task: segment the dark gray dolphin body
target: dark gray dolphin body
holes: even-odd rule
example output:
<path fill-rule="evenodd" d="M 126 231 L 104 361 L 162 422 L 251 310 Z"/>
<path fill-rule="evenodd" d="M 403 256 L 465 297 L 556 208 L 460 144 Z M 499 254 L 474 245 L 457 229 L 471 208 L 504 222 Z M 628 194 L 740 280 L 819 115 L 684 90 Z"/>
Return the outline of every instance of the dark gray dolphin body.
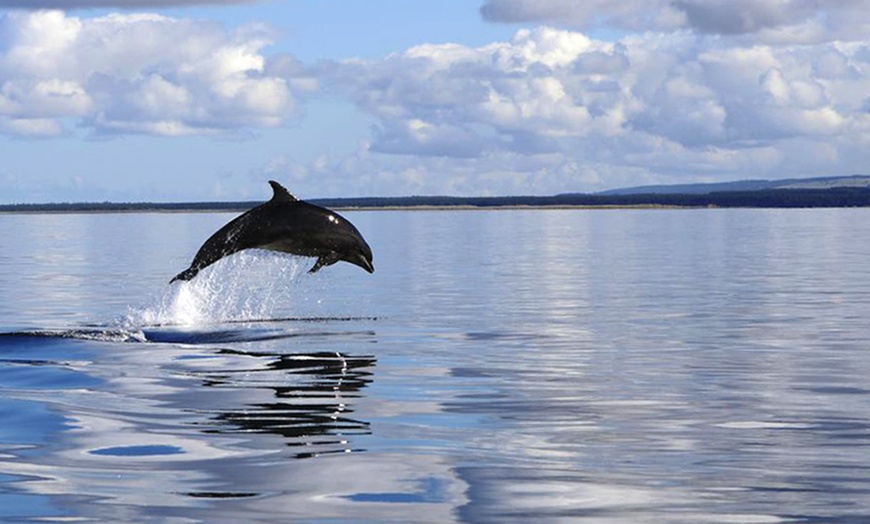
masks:
<path fill-rule="evenodd" d="M 311 273 L 342 260 L 358 266 L 370 273 L 374 272 L 371 249 L 356 228 L 344 218 L 329 210 L 297 199 L 276 181 L 268 181 L 274 192 L 271 200 L 244 213 L 227 224 L 211 236 L 200 248 L 189 268 L 175 276 L 169 283 L 179 280 L 192 280 L 200 270 L 229 255 L 247 249 L 256 248 L 283 252 L 301 256 L 316 257 L 317 261 L 311 269 Z"/>

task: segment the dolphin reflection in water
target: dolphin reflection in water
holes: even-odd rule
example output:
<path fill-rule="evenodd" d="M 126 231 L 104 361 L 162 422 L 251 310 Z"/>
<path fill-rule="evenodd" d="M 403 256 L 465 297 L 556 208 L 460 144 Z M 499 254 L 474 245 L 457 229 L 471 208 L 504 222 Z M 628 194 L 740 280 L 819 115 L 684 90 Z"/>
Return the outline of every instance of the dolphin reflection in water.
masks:
<path fill-rule="evenodd" d="M 354 401 L 364 396 L 362 391 L 373 381 L 373 368 L 376 364 L 375 356 L 368 355 L 352 355 L 329 351 L 295 354 L 275 354 L 267 352 L 251 352 L 226 349 L 218 352 L 229 357 L 263 359 L 267 363 L 238 370 L 217 370 L 203 373 L 203 386 L 233 391 L 249 388 L 258 392 L 273 390 L 273 399 L 262 398 L 255 403 L 229 408 L 225 405 L 214 410 L 210 423 L 203 423 L 205 433 L 232 434 L 248 434 L 255 433 L 281 435 L 285 440 L 285 444 L 293 450 L 292 457 L 302 459 L 328 454 L 362 451 L 351 443 L 351 437 L 371 434 L 370 423 L 354 417 Z"/>
<path fill-rule="evenodd" d="M 229 255 L 247 249 L 255 248 L 283 252 L 295 255 L 318 258 L 309 272 L 313 273 L 324 267 L 343 261 L 359 266 L 370 273 L 374 272 L 371 249 L 357 229 L 346 219 L 334 212 L 298 199 L 276 181 L 268 181 L 273 190 L 273 196 L 269 201 L 248 211 L 231 221 L 212 235 L 198 251 L 189 268 L 176 275 L 169 283 L 179 280 L 190 281 L 203 269 Z"/>

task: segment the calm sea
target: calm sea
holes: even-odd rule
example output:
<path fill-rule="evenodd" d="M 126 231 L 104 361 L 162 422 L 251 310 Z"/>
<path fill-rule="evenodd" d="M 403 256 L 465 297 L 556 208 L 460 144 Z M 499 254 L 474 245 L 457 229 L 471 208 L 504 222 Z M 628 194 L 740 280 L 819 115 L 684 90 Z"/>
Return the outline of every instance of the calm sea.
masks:
<path fill-rule="evenodd" d="M 205 271 L 191 283 L 167 283 L 190 259 L 203 241 L 233 214 L 88 214 L 0 215 L 0 521 L 175 522 L 516 522 L 677 523 L 870 522 L 870 209 L 826 210 L 628 210 L 394 211 L 346 213 L 374 248 L 375 275 L 343 263 L 309 276 L 310 260 L 261 252 L 240 253 Z"/>

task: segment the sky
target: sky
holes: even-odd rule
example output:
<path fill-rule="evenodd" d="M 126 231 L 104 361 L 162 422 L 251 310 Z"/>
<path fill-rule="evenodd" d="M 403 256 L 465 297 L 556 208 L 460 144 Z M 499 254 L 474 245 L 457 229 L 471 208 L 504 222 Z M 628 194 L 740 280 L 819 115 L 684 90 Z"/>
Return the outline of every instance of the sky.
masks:
<path fill-rule="evenodd" d="M 0 203 L 98 201 L 161 201 L 261 200 L 271 196 L 266 180 L 279 180 L 300 198 L 414 195 L 502 195 L 589 192 L 636 185 L 866 174 L 870 152 L 870 0 L 259 0 L 0 0 Z"/>

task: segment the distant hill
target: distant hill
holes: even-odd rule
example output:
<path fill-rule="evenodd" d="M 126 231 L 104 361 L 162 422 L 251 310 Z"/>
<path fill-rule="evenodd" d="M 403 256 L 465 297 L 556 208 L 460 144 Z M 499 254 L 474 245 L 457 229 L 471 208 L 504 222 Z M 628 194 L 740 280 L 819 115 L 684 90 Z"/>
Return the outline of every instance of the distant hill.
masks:
<path fill-rule="evenodd" d="M 815 189 L 852 188 L 870 188 L 870 176 L 864 175 L 852 175 L 798 179 L 762 180 L 747 180 L 717 183 L 636 186 L 605 191 L 595 194 L 608 196 L 625 195 L 662 195 L 667 194 L 698 195 L 722 192 L 737 192 L 788 189 Z"/>

